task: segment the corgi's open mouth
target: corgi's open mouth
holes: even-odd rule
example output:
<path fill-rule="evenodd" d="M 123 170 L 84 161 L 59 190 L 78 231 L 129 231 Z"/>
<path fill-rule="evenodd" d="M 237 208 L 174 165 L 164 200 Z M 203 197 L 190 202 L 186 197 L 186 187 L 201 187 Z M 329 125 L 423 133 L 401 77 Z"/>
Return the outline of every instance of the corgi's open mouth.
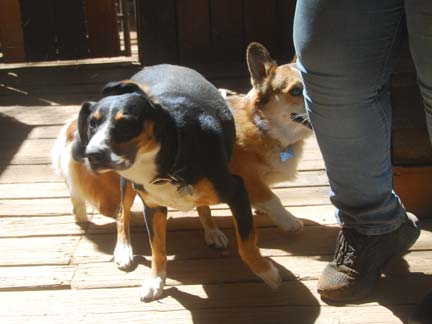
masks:
<path fill-rule="evenodd" d="M 302 114 L 291 113 L 291 120 L 300 124 L 301 124 L 310 129 L 312 129 L 312 126 L 308 117 L 306 113 Z"/>

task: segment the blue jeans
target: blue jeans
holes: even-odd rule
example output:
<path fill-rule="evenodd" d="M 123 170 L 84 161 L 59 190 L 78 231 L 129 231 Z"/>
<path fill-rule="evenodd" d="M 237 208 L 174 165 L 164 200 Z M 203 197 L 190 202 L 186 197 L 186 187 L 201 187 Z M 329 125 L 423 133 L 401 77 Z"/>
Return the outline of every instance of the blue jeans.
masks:
<path fill-rule="evenodd" d="M 406 211 L 392 188 L 392 167 L 390 154 L 391 132 L 391 115 L 389 79 L 398 58 L 402 23 L 406 18 L 411 52 L 415 62 L 420 87 L 424 98 L 425 108 L 430 133 L 432 136 L 432 0 L 298 0 L 294 23 L 294 41 L 305 88 L 305 98 L 307 107 L 325 163 L 331 188 L 330 199 L 336 208 L 338 221 L 345 227 L 353 228 L 362 234 L 377 235 L 390 232 L 399 227 L 406 217 Z"/>

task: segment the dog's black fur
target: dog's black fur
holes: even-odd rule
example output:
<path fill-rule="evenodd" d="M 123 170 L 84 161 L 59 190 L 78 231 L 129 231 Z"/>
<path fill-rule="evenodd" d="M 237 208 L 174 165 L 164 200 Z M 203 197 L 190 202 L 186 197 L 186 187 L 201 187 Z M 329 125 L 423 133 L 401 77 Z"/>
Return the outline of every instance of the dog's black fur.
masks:
<path fill-rule="evenodd" d="M 146 216 L 151 224 L 152 268 L 151 277 L 142 285 L 142 300 L 153 300 L 161 295 L 166 275 L 165 241 L 167 206 L 187 210 L 195 207 L 206 206 L 223 202 L 228 204 L 235 219 L 240 255 L 253 271 L 274 289 L 281 283 L 279 272 L 269 261 L 262 257 L 256 245 L 256 238 L 248 195 L 242 177 L 230 174 L 229 165 L 236 138 L 234 119 L 219 91 L 198 73 L 190 69 L 172 65 L 158 65 L 144 69 L 127 81 L 109 83 L 103 91 L 101 101 L 83 103 L 78 118 L 78 136 L 73 148 L 73 159 L 87 159 L 91 168 L 96 172 L 101 172 L 114 170 L 131 182 L 144 203 Z M 124 194 L 125 184 L 122 188 L 122 203 L 131 204 Z"/>
<path fill-rule="evenodd" d="M 233 118 L 227 105 L 217 90 L 198 73 L 187 68 L 170 65 L 159 65 L 146 68 L 134 75 L 129 82 L 111 82 L 104 88 L 100 102 L 84 102 L 78 118 L 78 137 L 73 150 L 73 157 L 78 160 L 87 157 L 94 171 L 105 169 L 122 170 L 134 162 L 136 153 L 135 147 L 124 147 L 118 151 L 112 143 L 124 143 L 139 135 L 143 130 L 145 120 L 153 120 L 155 124 L 154 135 L 161 149 L 157 155 L 158 178 L 176 180 L 179 186 L 192 185 L 205 178 L 211 181 L 222 203 L 233 201 L 233 206 L 237 211 L 235 215 L 248 214 L 237 219 L 242 237 L 246 239 L 252 225 L 249 214 L 248 198 L 241 178 L 229 176 L 228 165 L 235 141 L 235 127 Z M 88 143 L 101 127 L 109 127 L 107 143 L 102 147 L 88 149 Z M 127 165 L 111 158 L 112 153 L 127 158 Z M 128 117 L 116 122 L 113 117 L 118 111 Z M 98 121 L 93 117 L 96 110 L 102 115 Z M 233 196 L 241 196 L 241 202 L 234 201 Z M 145 91 L 139 86 L 144 85 Z M 128 179 L 134 183 L 135 179 Z"/>
<path fill-rule="evenodd" d="M 112 115 L 119 111 L 132 117 L 127 122 L 109 125 L 111 141 L 120 142 L 125 142 L 140 134 L 145 120 L 151 119 L 155 121 L 155 137 L 161 148 L 157 157 L 157 161 L 159 176 L 164 178 L 172 175 L 188 184 L 193 184 L 203 177 L 210 176 L 216 183 L 221 178 L 219 172 L 220 164 L 227 164 L 230 160 L 235 139 L 235 128 L 233 118 L 225 102 L 216 89 L 211 85 L 199 74 L 189 69 L 167 65 L 148 67 L 134 75 L 131 80 L 136 83 L 115 82 L 109 83 L 103 91 L 102 98 L 98 103 L 87 102 L 83 105 L 78 120 L 79 136 L 74 149 L 74 157 L 78 160 L 86 156 L 85 149 L 90 139 L 104 122 L 102 120 L 87 132 L 87 128 L 92 121 L 91 114 L 98 110 L 103 116 Z M 130 152 L 113 152 L 122 155 L 128 155 L 128 159 L 133 163 L 135 156 Z M 113 161 L 105 160 L 100 167 L 109 167 Z M 143 83 L 149 91 L 145 93 L 138 85 Z M 95 160 L 94 167 L 98 167 Z M 116 169 L 123 167 L 118 165 Z M 108 155 L 103 158 L 108 159 Z"/>

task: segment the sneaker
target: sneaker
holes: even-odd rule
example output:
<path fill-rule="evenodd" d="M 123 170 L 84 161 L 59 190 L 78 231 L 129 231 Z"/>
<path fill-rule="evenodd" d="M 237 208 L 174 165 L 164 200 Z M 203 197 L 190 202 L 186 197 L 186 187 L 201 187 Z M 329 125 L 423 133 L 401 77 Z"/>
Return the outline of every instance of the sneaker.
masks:
<path fill-rule="evenodd" d="M 381 275 L 384 266 L 393 256 L 400 255 L 407 251 L 414 243 L 420 235 L 420 226 L 417 218 L 414 214 L 407 213 L 407 217 L 400 227 L 392 232 L 381 235 L 363 235 L 352 229 L 344 228 L 339 232 L 334 259 L 325 268 L 318 281 L 318 292 L 323 299 L 336 302 L 344 302 L 351 301 L 363 298 L 369 295 L 372 291 Z"/>

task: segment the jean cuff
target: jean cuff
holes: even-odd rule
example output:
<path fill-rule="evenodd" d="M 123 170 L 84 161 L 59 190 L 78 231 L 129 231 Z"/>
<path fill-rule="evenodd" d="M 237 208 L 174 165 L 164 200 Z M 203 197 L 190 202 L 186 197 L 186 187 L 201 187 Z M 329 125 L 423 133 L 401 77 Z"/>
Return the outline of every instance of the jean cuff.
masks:
<path fill-rule="evenodd" d="M 407 218 L 406 212 L 402 212 L 398 218 L 394 220 L 391 224 L 387 224 L 383 226 L 378 226 L 374 224 L 375 225 L 369 226 L 360 225 L 354 226 L 342 226 L 344 227 L 351 228 L 355 230 L 361 234 L 369 236 L 386 234 L 394 231 L 400 227 L 405 221 Z"/>

